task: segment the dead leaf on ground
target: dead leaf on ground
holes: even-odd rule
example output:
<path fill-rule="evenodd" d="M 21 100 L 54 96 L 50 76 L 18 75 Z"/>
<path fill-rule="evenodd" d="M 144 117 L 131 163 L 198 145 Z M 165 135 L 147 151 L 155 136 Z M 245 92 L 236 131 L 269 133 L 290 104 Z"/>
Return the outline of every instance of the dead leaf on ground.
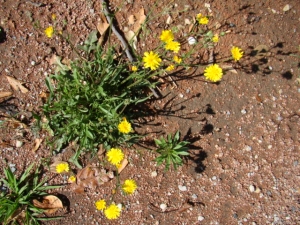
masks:
<path fill-rule="evenodd" d="M 97 25 L 97 29 L 101 35 L 101 36 L 105 33 L 109 26 L 109 24 L 104 16 L 100 16 L 100 21 Z"/>
<path fill-rule="evenodd" d="M 134 15 L 130 15 L 128 18 L 128 25 L 133 25 L 134 24 L 136 20 Z"/>
<path fill-rule="evenodd" d="M 39 138 L 35 139 L 34 144 L 34 148 L 33 146 L 32 152 L 35 152 L 39 147 L 43 140 L 44 139 L 37 139 Z"/>
<path fill-rule="evenodd" d="M 128 165 L 128 161 L 127 158 L 123 158 L 125 159 L 121 162 L 121 164 L 118 168 L 118 173 L 120 174 L 124 168 Z"/>
<path fill-rule="evenodd" d="M 88 166 L 80 170 L 76 176 L 76 182 L 72 183 L 72 188 L 75 193 L 82 194 L 84 193 L 86 189 L 90 189 L 94 190 L 101 185 L 107 182 L 114 177 L 113 173 L 109 171 L 108 173 L 105 169 L 101 169 L 97 167 Z"/>
<path fill-rule="evenodd" d="M 23 94 L 24 92 L 24 94 L 28 92 L 29 90 L 23 86 L 21 82 L 12 77 L 8 76 L 6 76 L 7 79 L 9 83 L 15 91 L 19 91 L 20 90 Z"/>
<path fill-rule="evenodd" d="M 49 196 L 44 196 L 42 202 L 39 201 L 35 199 L 33 199 L 33 205 L 38 208 L 42 209 L 46 209 L 45 210 L 44 212 L 47 214 L 51 214 L 55 213 L 58 209 L 63 208 L 63 205 L 61 200 L 57 197 L 53 195 L 47 195 Z"/>
<path fill-rule="evenodd" d="M 136 48 L 137 42 L 137 38 L 135 34 L 132 30 L 128 30 L 130 31 L 125 32 L 125 39 L 126 37 L 127 41 L 132 42 L 132 47 L 136 50 L 137 50 L 137 46 Z"/>
<path fill-rule="evenodd" d="M 146 18 L 146 17 L 145 13 L 144 8 L 141 8 L 138 13 L 135 13 L 134 15 L 136 19 L 136 22 L 134 23 L 134 27 L 133 31 L 136 33 L 140 28 L 143 23 L 145 22 Z"/>
<path fill-rule="evenodd" d="M 12 95 L 14 93 L 10 92 L 0 92 L 0 98 L 8 97 Z"/>
<path fill-rule="evenodd" d="M 238 74 L 237 70 L 232 67 L 232 65 L 224 64 L 220 66 L 222 67 L 224 71 L 228 71 L 234 73 L 234 74 Z"/>

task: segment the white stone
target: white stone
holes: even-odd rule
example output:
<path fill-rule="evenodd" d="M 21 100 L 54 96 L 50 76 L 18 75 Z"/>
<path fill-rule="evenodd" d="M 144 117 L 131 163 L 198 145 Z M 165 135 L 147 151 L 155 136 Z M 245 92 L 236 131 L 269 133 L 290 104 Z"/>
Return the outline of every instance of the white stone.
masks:
<path fill-rule="evenodd" d="M 154 172 L 151 172 L 151 177 L 153 177 L 153 178 L 157 176 L 157 172 L 156 171 L 152 171 Z"/>
<path fill-rule="evenodd" d="M 159 205 L 161 206 L 159 207 L 163 210 L 161 211 L 165 211 L 167 209 L 167 205 L 163 203 Z"/>
<path fill-rule="evenodd" d="M 291 8 L 292 7 L 288 4 L 284 6 L 283 11 L 285 12 L 290 10 Z"/>
<path fill-rule="evenodd" d="M 204 217 L 202 216 L 198 216 L 198 221 L 203 221 L 204 219 Z"/>
<path fill-rule="evenodd" d="M 189 37 L 188 40 L 189 45 L 193 45 L 196 44 L 197 40 L 193 37 Z"/>
<path fill-rule="evenodd" d="M 254 185 L 250 185 L 249 187 L 249 191 L 252 192 L 256 191 L 255 190 L 255 186 Z"/>
<path fill-rule="evenodd" d="M 182 191 L 187 191 L 187 187 L 186 186 L 178 185 L 179 190 Z"/>

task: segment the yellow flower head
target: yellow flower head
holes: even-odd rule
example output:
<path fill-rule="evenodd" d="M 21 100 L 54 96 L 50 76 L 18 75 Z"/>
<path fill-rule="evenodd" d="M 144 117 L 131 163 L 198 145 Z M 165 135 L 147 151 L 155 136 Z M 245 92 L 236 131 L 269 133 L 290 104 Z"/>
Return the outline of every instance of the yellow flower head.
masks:
<path fill-rule="evenodd" d="M 143 60 L 145 69 L 146 68 L 150 68 L 151 70 L 155 70 L 159 67 L 162 60 L 161 59 L 158 54 L 153 52 L 154 51 L 149 51 L 151 52 L 145 52 L 144 55 Z"/>
<path fill-rule="evenodd" d="M 111 164 L 116 166 L 119 165 L 124 158 L 124 154 L 121 149 L 116 148 L 112 148 L 107 152 L 106 157 L 107 155 L 107 159 Z"/>
<path fill-rule="evenodd" d="M 174 52 L 174 53 L 178 53 L 178 52 L 180 49 L 180 43 L 176 41 L 171 41 L 167 43 L 166 42 L 165 48 L 166 50 L 170 50 Z"/>
<path fill-rule="evenodd" d="M 219 41 L 219 37 L 218 34 L 215 34 L 212 38 L 212 42 L 217 43 Z"/>
<path fill-rule="evenodd" d="M 111 205 L 107 207 L 104 211 L 104 213 L 107 219 L 112 220 L 112 219 L 116 219 L 120 216 L 121 210 L 117 205 L 113 204 L 111 204 Z"/>
<path fill-rule="evenodd" d="M 208 17 L 202 17 L 198 20 L 199 24 L 205 25 L 208 24 L 209 20 Z"/>
<path fill-rule="evenodd" d="M 74 183 L 76 181 L 76 177 L 74 176 L 70 176 L 68 179 L 69 184 L 70 183 Z"/>
<path fill-rule="evenodd" d="M 167 43 L 174 40 L 174 36 L 171 30 L 163 30 L 160 37 L 160 40 L 166 43 Z"/>
<path fill-rule="evenodd" d="M 122 190 L 127 194 L 133 194 L 137 187 L 137 185 L 135 181 L 131 179 L 127 179 L 129 180 L 125 180 L 124 184 L 122 186 Z"/>
<path fill-rule="evenodd" d="M 52 20 L 56 20 L 57 17 L 56 14 L 52 14 L 51 16 Z"/>
<path fill-rule="evenodd" d="M 138 70 L 137 66 L 132 66 L 131 69 L 134 73 L 135 72 Z"/>
<path fill-rule="evenodd" d="M 104 210 L 106 208 L 106 204 L 105 200 L 101 199 L 103 200 L 99 200 L 95 202 L 95 206 L 97 210 Z"/>
<path fill-rule="evenodd" d="M 174 61 L 179 64 L 182 62 L 182 59 L 176 55 L 173 57 L 173 59 Z"/>
<path fill-rule="evenodd" d="M 63 163 L 58 163 L 60 164 L 56 165 L 56 172 L 59 173 L 68 172 L 69 170 L 69 166 L 67 162 L 61 162 Z"/>
<path fill-rule="evenodd" d="M 214 82 L 220 81 L 222 77 L 223 74 L 222 69 L 219 65 L 215 64 L 208 66 L 204 71 L 204 76 L 207 77 L 205 78 Z"/>
<path fill-rule="evenodd" d="M 233 46 L 231 50 L 232 56 L 235 61 L 237 61 L 241 59 L 244 53 L 240 48 Z"/>
<path fill-rule="evenodd" d="M 50 26 L 44 30 L 44 32 L 48 38 L 51 38 L 53 36 L 54 32 L 54 28 L 51 26 Z"/>
<path fill-rule="evenodd" d="M 199 20 L 201 17 L 202 19 L 202 14 L 200 13 L 196 15 L 196 19 Z"/>
<path fill-rule="evenodd" d="M 175 68 L 173 64 L 169 65 L 166 69 L 166 71 L 171 71 L 175 69 L 173 68 Z"/>
<path fill-rule="evenodd" d="M 128 122 L 127 122 L 126 118 L 123 118 L 123 120 L 120 124 L 119 122 L 118 128 L 119 132 L 126 134 L 128 134 L 131 130 L 132 128 L 130 123 Z"/>

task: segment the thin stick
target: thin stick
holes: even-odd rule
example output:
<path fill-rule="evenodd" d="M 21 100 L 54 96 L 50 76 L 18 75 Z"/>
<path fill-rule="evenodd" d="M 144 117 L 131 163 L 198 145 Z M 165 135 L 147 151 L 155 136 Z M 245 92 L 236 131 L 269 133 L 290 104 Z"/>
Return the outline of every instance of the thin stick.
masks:
<path fill-rule="evenodd" d="M 108 22 L 111 25 L 113 33 L 114 33 L 121 42 L 125 51 L 126 54 L 130 62 L 133 62 L 137 60 L 131 55 L 130 48 L 127 43 L 119 32 L 115 27 L 113 23 L 111 16 L 110 18 L 110 13 L 108 9 L 107 4 L 105 1 L 106 0 L 101 0 L 103 8 L 103 11 Z M 150 88 L 150 89 L 155 97 L 158 98 L 159 98 L 159 96 L 155 91 L 154 89 Z"/>

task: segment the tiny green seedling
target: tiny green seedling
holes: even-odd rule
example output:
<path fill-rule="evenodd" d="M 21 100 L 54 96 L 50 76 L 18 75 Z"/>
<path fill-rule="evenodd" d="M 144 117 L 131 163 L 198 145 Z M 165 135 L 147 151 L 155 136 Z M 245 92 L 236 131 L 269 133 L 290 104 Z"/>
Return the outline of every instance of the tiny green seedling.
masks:
<path fill-rule="evenodd" d="M 157 151 L 160 155 L 154 160 L 156 161 L 158 165 L 161 165 L 164 161 L 165 165 L 165 169 L 168 170 L 171 164 L 172 163 L 175 170 L 176 170 L 178 166 L 181 166 L 183 162 L 181 156 L 187 156 L 189 155 L 188 151 L 187 153 L 188 147 L 185 146 L 189 144 L 189 142 L 185 141 L 179 141 L 179 131 L 177 131 L 173 139 L 171 135 L 172 134 L 168 134 L 167 139 L 166 141 L 162 136 L 160 139 L 155 139 L 155 142 L 158 147 Z"/>

